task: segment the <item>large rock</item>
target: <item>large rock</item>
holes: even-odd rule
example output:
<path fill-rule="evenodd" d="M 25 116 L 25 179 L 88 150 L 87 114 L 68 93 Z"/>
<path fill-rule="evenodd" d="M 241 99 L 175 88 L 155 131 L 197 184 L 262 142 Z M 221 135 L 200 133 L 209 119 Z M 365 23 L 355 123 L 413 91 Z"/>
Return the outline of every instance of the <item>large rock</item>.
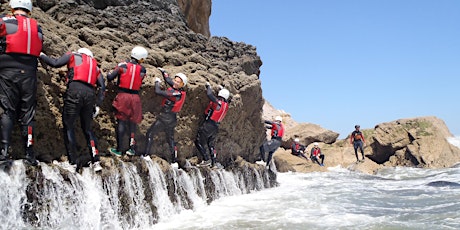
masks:
<path fill-rule="evenodd" d="M 279 172 L 295 171 L 300 172 L 325 171 L 329 167 L 341 167 L 372 174 L 385 167 L 404 166 L 412 167 L 439 168 L 450 167 L 460 161 L 460 149 L 449 143 L 447 139 L 452 136 L 448 129 L 443 121 L 435 117 L 418 117 L 420 118 L 403 119 L 379 124 L 373 129 L 362 130 L 366 138 L 366 144 L 364 148 L 366 159 L 364 162 L 356 162 L 353 146 L 349 142 L 349 136 L 343 140 L 339 140 L 331 144 L 320 143 L 320 147 L 325 155 L 325 167 L 320 167 L 316 164 L 290 154 L 290 150 L 281 148 L 277 150 L 274 157 Z M 311 143 L 307 148 L 307 156 L 312 147 Z M 299 125 L 292 127 L 295 131 Z M 361 152 L 357 154 L 361 159 Z"/>
<path fill-rule="evenodd" d="M 208 37 L 210 36 L 209 22 L 209 18 L 211 14 L 211 0 L 178 0 L 178 4 L 185 16 L 188 25 L 191 29 L 197 33 L 200 33 Z"/>
<path fill-rule="evenodd" d="M 378 163 L 394 166 L 398 165 L 424 167 L 436 168 L 443 167 L 450 167 L 455 163 L 460 161 L 460 150 L 448 142 L 447 138 L 452 136 L 444 122 L 436 117 L 421 117 L 412 119 L 402 119 L 390 122 L 379 124 L 375 127 L 371 145 L 373 152 L 368 157 Z"/>
<path fill-rule="evenodd" d="M 137 1 L 117 0 L 95 1 L 51 1 L 37 0 L 33 12 L 33 17 L 37 18 L 43 29 L 45 39 L 43 51 L 50 56 L 57 57 L 68 51 L 73 51 L 81 47 L 90 47 L 105 74 L 120 62 L 129 57 L 130 50 L 136 45 L 142 45 L 148 49 L 149 55 L 145 63 L 148 77 L 144 81 L 141 96 L 144 118 L 137 131 L 138 150 L 144 150 L 145 132 L 155 120 L 160 111 L 161 98 L 154 93 L 154 77 L 161 74 L 155 67 L 162 67 L 171 73 L 184 72 L 189 78 L 186 101 L 182 110 L 179 114 L 175 137 L 181 158 L 189 158 L 197 154 L 193 143 L 198 127 L 204 118 L 203 113 L 208 102 L 204 85 L 208 80 L 217 91 L 217 84 L 225 85 L 232 94 L 230 109 L 221 125 L 216 145 L 219 160 L 226 165 L 240 156 L 249 161 L 256 161 L 258 148 L 262 143 L 265 132 L 261 118 L 263 101 L 260 81 L 258 77 L 262 63 L 255 47 L 244 43 L 231 41 L 223 37 L 207 37 L 191 30 L 183 12 L 176 1 Z M 36 116 L 35 145 L 39 160 L 48 162 L 65 154 L 65 150 L 62 132 L 61 112 L 63 103 L 62 96 L 65 91 L 64 68 L 54 69 L 41 66 L 38 71 L 38 104 Z M 102 112 L 95 121 L 93 130 L 98 138 L 98 147 L 102 153 L 115 144 L 115 121 L 111 105 L 117 89 L 112 82 L 107 84 L 106 98 L 101 108 Z M 169 154 L 164 135 L 160 134 L 154 141 L 153 153 L 163 157 Z M 21 157 L 22 150 L 16 129 L 12 149 L 14 157 Z M 83 135 L 76 123 L 79 151 L 88 152 Z M 202 11 L 190 10 L 189 14 Z M 191 5 L 196 6 L 196 2 L 192 1 Z"/>

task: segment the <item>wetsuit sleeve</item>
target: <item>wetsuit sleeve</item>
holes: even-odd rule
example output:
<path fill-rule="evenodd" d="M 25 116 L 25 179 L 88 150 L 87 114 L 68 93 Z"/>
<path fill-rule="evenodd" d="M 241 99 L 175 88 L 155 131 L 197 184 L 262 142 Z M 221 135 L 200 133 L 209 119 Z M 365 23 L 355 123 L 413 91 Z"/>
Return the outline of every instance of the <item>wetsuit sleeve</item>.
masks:
<path fill-rule="evenodd" d="M 147 72 L 145 68 L 145 67 L 142 66 L 140 73 L 141 78 L 144 79 L 142 78 L 146 77 Z"/>
<path fill-rule="evenodd" d="M 354 132 L 352 132 L 350 136 L 350 143 L 353 143 L 354 136 Z"/>
<path fill-rule="evenodd" d="M 169 86 L 173 86 L 174 84 L 174 82 L 172 78 L 165 72 L 164 74 L 163 72 L 163 76 L 165 81 Z"/>
<path fill-rule="evenodd" d="M 302 151 L 305 151 L 306 149 L 307 148 L 303 145 L 300 145 L 300 148 L 298 148 Z"/>
<path fill-rule="evenodd" d="M 61 67 L 67 64 L 70 60 L 72 54 L 71 53 L 67 53 L 63 55 L 58 59 L 55 59 L 47 56 L 45 55 L 40 55 L 40 59 L 42 60 L 48 65 L 52 67 Z"/>
<path fill-rule="evenodd" d="M 43 36 L 43 32 L 40 26 L 38 26 L 38 35 L 42 43 L 43 43 L 44 37 Z"/>
<path fill-rule="evenodd" d="M 266 124 L 272 125 L 274 123 L 272 121 L 266 120 L 263 122 Z"/>
<path fill-rule="evenodd" d="M 0 37 L 2 37 L 6 36 L 6 27 L 4 22 L 3 19 L 0 18 Z"/>
<path fill-rule="evenodd" d="M 206 92 L 208 97 L 212 102 L 217 103 L 218 103 L 218 101 L 216 97 L 214 95 L 211 87 L 209 86 L 205 87 L 207 88 L 207 91 Z"/>
<path fill-rule="evenodd" d="M 159 82 L 155 82 L 155 93 L 161 96 L 166 97 L 178 97 L 179 100 L 182 94 L 181 93 L 177 91 L 161 90 Z"/>
<path fill-rule="evenodd" d="M 155 82 L 155 93 L 161 96 L 166 97 L 168 96 L 166 91 L 162 90 L 161 90 L 160 86 L 160 82 Z"/>
<path fill-rule="evenodd" d="M 122 71 L 120 66 L 116 66 L 118 67 L 114 67 L 116 68 L 112 70 L 107 74 L 107 79 L 110 81 L 114 80 L 118 75 L 119 77 L 120 71 Z"/>
<path fill-rule="evenodd" d="M 106 88 L 104 78 L 102 73 L 98 76 L 96 84 L 99 86 L 99 91 L 97 97 L 96 104 L 99 106 L 101 106 L 105 96 L 105 92 Z"/>

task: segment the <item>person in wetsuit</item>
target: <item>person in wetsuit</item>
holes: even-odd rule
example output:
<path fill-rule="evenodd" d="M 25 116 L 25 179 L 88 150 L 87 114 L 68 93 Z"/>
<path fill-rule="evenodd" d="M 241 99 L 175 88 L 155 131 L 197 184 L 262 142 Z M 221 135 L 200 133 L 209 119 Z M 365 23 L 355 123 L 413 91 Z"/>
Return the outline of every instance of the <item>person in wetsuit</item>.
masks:
<path fill-rule="evenodd" d="M 216 157 L 217 153 L 216 152 L 214 143 L 217 135 L 220 122 L 224 119 L 229 107 L 228 99 L 230 95 L 229 91 L 221 86 L 217 96 L 218 97 L 214 96 L 212 89 L 210 86 L 209 82 L 206 82 L 206 92 L 208 97 L 210 101 L 205 111 L 205 120 L 201 126 L 199 127 L 195 142 L 195 146 L 201 154 L 203 159 L 199 166 L 216 166 Z M 210 157 L 205 147 L 206 145 L 209 149 Z"/>
<path fill-rule="evenodd" d="M 358 147 L 362 155 L 362 161 L 366 160 L 365 159 L 363 147 L 365 143 L 365 139 L 363 134 L 360 130 L 360 125 L 355 125 L 355 130 L 351 133 L 350 138 L 350 143 L 353 145 L 355 154 L 358 163 L 360 161 L 358 155 Z"/>
<path fill-rule="evenodd" d="M 146 134 L 147 142 L 143 155 L 146 156 L 151 154 L 151 150 L 153 143 L 153 137 L 161 132 L 165 132 L 167 141 L 170 148 L 170 157 L 166 160 L 171 164 L 176 163 L 177 154 L 177 150 L 174 138 L 174 130 L 177 123 L 177 114 L 181 109 L 185 101 L 186 95 L 184 88 L 186 85 L 188 80 L 186 75 L 182 73 L 177 73 L 172 79 L 164 69 L 158 68 L 161 72 L 165 81 L 170 87 L 163 91 L 160 87 L 161 79 L 157 77 L 155 80 L 155 93 L 163 97 L 162 105 L 162 109 L 155 123 L 151 125 Z"/>
<path fill-rule="evenodd" d="M 320 147 L 319 149 L 319 144 L 315 142 L 314 145 L 314 146 L 311 150 L 310 157 L 312 161 L 317 163 L 318 165 L 323 166 L 324 166 L 324 154 L 322 153 Z M 321 162 L 319 161 L 320 159 L 321 161 Z"/>
<path fill-rule="evenodd" d="M 78 172 L 83 166 L 87 165 L 89 160 L 91 161 L 94 171 L 98 172 L 102 169 L 100 165 L 99 153 L 97 147 L 97 141 L 91 129 L 91 124 L 94 116 L 96 116 L 100 106 L 104 98 L 105 88 L 105 81 L 92 52 L 86 48 L 81 48 L 76 52 L 67 52 L 57 59 L 52 58 L 43 53 L 39 57 L 48 65 L 52 67 L 61 67 L 67 64 L 67 88 L 64 97 L 64 104 L 62 118 L 64 129 L 64 140 L 68 159 L 70 164 L 75 165 Z M 80 118 L 81 128 L 85 136 L 89 150 L 89 155 L 84 154 L 77 152 L 77 146 L 75 134 L 75 123 L 77 118 Z M 99 87 L 99 92 L 96 98 L 96 88 Z"/>
<path fill-rule="evenodd" d="M 21 141 L 22 141 L 26 158 L 26 162 L 34 166 L 38 164 L 33 147 L 34 119 L 36 108 L 37 76 L 36 75 L 38 64 L 38 57 L 42 49 L 43 41 L 43 35 L 42 30 L 35 19 L 29 17 L 32 10 L 32 0 L 11 0 L 10 4 L 12 15 L 0 15 L 0 116 L 1 132 L 0 161 L 10 160 L 9 150 L 14 122 L 18 121 L 20 128 Z"/>
<path fill-rule="evenodd" d="M 266 140 L 260 147 L 260 153 L 261 161 L 266 163 L 265 164 L 268 169 L 274 153 L 281 145 L 282 138 L 284 134 L 284 126 L 282 123 L 282 117 L 280 116 L 276 116 L 274 121 L 270 121 L 266 120 L 263 122 L 266 124 L 266 128 L 271 130 L 271 138 L 270 140 Z M 266 157 L 265 159 L 267 151 L 268 153 L 267 159 Z"/>
<path fill-rule="evenodd" d="M 116 148 L 111 148 L 110 152 L 117 156 L 122 156 L 123 152 L 123 139 L 128 132 L 129 136 L 129 148 L 124 152 L 128 155 L 132 156 L 136 155 L 136 148 L 135 133 L 137 126 L 142 120 L 142 107 L 141 100 L 139 95 L 142 84 L 142 81 L 146 75 L 146 69 L 141 65 L 148 56 L 148 52 L 144 47 L 136 46 L 131 50 L 131 58 L 119 64 L 107 75 L 107 79 L 111 81 L 118 77 L 117 85 L 118 87 L 118 92 L 112 104 L 115 111 L 115 116 L 117 120 L 116 136 L 117 146 Z"/>
<path fill-rule="evenodd" d="M 303 145 L 299 143 L 299 138 L 295 138 L 293 143 L 291 145 L 291 154 L 297 156 L 305 158 L 307 160 L 309 160 L 308 157 L 306 157 L 304 153 L 305 153 L 306 147 Z"/>

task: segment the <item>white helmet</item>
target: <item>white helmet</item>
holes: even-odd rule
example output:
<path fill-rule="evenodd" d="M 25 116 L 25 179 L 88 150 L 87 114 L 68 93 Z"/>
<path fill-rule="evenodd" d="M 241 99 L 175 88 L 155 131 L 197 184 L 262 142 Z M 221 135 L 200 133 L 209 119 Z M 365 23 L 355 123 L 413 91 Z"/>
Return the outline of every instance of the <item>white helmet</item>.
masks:
<path fill-rule="evenodd" d="M 11 0 L 10 2 L 10 6 L 12 9 L 21 8 L 28 10 L 30 13 L 32 10 L 32 1 L 30 0 Z"/>
<path fill-rule="evenodd" d="M 92 59 L 93 57 L 93 53 L 87 48 L 81 48 L 76 51 L 79 53 L 84 54 L 90 56 Z"/>
<path fill-rule="evenodd" d="M 230 95 L 230 94 L 229 90 L 228 90 L 224 88 L 225 89 L 221 89 L 218 93 L 218 96 L 223 97 L 226 101 Z"/>
<path fill-rule="evenodd" d="M 188 79 L 186 75 L 182 73 L 178 73 L 174 76 L 177 77 L 181 78 L 183 83 L 183 87 L 185 87 L 187 83 Z"/>
<path fill-rule="evenodd" d="M 299 138 L 295 138 L 294 140 L 295 142 L 299 142 Z"/>
<path fill-rule="evenodd" d="M 141 60 L 147 58 L 148 54 L 148 51 L 143 47 L 139 46 L 135 46 L 132 50 L 131 53 L 131 57 L 135 58 L 137 60 Z"/>
<path fill-rule="evenodd" d="M 314 146 L 318 146 L 319 144 L 316 142 L 314 142 Z"/>
<path fill-rule="evenodd" d="M 278 121 L 282 122 L 282 117 L 281 116 L 277 116 L 276 115 L 275 120 Z"/>

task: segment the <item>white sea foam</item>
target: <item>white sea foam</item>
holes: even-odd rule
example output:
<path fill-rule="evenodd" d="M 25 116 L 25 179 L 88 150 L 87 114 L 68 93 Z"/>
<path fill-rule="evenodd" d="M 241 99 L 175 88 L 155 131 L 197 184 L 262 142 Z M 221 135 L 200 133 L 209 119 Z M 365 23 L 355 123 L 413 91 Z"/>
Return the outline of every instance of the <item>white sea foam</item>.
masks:
<path fill-rule="evenodd" d="M 456 147 L 460 148 L 460 136 L 454 136 L 456 137 L 451 137 L 447 138 L 448 142 L 452 144 L 453 145 L 458 146 Z"/>
<path fill-rule="evenodd" d="M 194 211 L 184 212 L 155 226 L 153 229 L 331 229 L 460 229 L 460 214 L 458 210 L 460 203 L 459 187 L 443 186 L 429 186 L 428 183 L 435 181 L 449 181 L 460 184 L 460 168 L 455 168 L 432 170 L 428 169 L 396 168 L 383 171 L 378 175 L 372 176 L 352 172 L 335 167 L 328 172 L 306 173 L 278 173 L 278 180 L 281 186 L 253 193 L 220 198 L 208 206 L 204 206 Z"/>

